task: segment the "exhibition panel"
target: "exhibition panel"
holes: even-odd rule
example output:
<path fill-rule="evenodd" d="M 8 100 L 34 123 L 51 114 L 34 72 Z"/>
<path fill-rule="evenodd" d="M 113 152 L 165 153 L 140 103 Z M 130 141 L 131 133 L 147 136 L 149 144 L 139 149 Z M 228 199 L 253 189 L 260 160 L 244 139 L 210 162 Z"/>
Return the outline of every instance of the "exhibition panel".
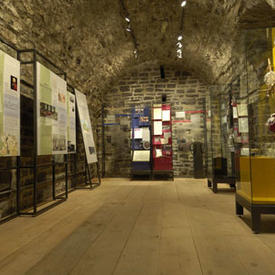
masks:
<path fill-rule="evenodd" d="M 131 116 L 132 120 L 131 129 L 131 133 L 130 131 L 131 136 L 132 164 L 132 176 L 137 175 L 151 175 L 152 163 L 151 140 L 151 114 L 150 107 L 137 107 L 132 109 L 132 114 Z"/>
<path fill-rule="evenodd" d="M 21 143 L 20 122 L 20 93 L 21 95 L 20 86 L 20 62 L 15 58 L 17 55 L 17 49 L 12 45 L 6 41 L 0 38 L 0 119 L 0 156 L 1 160 L 0 171 L 0 198 L 1 204 L 8 202 L 12 206 L 3 213 L 0 212 L 0 223 L 4 222 L 17 216 L 19 207 L 18 189 L 20 178 L 20 171 L 19 167 L 20 163 Z"/>
<path fill-rule="evenodd" d="M 275 75 L 274 70 L 275 58 L 274 29 L 258 29 L 244 32 L 246 46 L 246 56 L 248 65 L 246 69 L 247 77 L 247 86 L 244 92 L 242 101 L 238 106 L 239 114 L 239 131 L 242 135 L 242 145 L 240 149 L 239 166 L 240 174 L 238 179 L 236 199 L 236 212 L 239 216 L 243 214 L 243 207 L 247 208 L 251 213 L 251 224 L 252 230 L 256 233 L 260 232 L 261 214 L 275 214 L 275 190 L 274 186 L 275 178 L 275 153 L 275 138 L 274 140 L 275 124 Z"/>
<path fill-rule="evenodd" d="M 67 122 L 68 120 L 67 127 L 67 150 L 69 154 L 75 154 L 76 152 L 76 145 L 77 147 L 76 140 L 76 98 L 74 94 L 68 91 L 67 94 Z"/>
<path fill-rule="evenodd" d="M 45 155 L 66 154 L 67 152 L 67 102 L 67 82 L 38 62 L 36 63 L 37 85 L 37 114 L 39 114 L 37 117 L 37 155 Z"/>
<path fill-rule="evenodd" d="M 164 173 L 173 177 L 173 163 L 172 140 L 172 129 L 171 110 L 171 106 L 166 104 L 154 104 L 152 110 L 152 125 L 153 131 L 152 135 L 153 141 L 153 173 L 158 174 Z"/>
<path fill-rule="evenodd" d="M 28 133 L 28 138 L 33 140 L 33 144 L 30 147 L 30 151 L 24 151 L 20 159 L 20 169 L 28 170 L 29 180 L 20 182 L 18 190 L 19 210 L 19 214 L 24 215 L 37 215 L 68 199 L 68 169 L 67 146 L 67 93 L 66 74 L 46 57 L 34 49 L 18 50 L 18 57 L 21 63 L 22 72 L 28 71 L 31 75 L 22 77 L 22 85 L 32 90 L 33 98 L 29 103 L 24 98 L 24 104 L 28 104 L 29 108 L 32 106 L 33 110 L 31 118 L 33 122 L 33 127 L 32 131 Z M 51 201 L 43 196 L 45 186 L 47 186 L 48 192 L 51 192 Z M 50 178 L 41 177 L 41 174 L 49 172 L 52 174 Z M 32 189 L 32 200 L 30 201 L 27 195 Z M 59 75 L 64 76 L 63 80 Z M 33 80 L 31 84 L 29 78 Z M 22 127 L 25 127 L 26 121 Z"/>
<path fill-rule="evenodd" d="M 16 59 L 7 54 L 0 50 L 0 156 L 20 156 L 20 62 Z"/>
<path fill-rule="evenodd" d="M 87 169 L 88 174 L 88 178 L 85 179 L 84 187 L 78 186 L 78 189 L 92 188 L 101 184 L 101 180 L 100 176 L 98 159 L 95 145 L 93 133 L 89 111 L 86 95 L 82 93 L 75 89 L 77 108 L 78 114 L 81 131 L 84 144 L 85 152 L 85 169 Z M 97 178 L 97 182 L 94 182 L 92 178 L 91 168 L 90 165 L 92 165 L 95 164 L 96 166 Z"/>
<path fill-rule="evenodd" d="M 76 92 L 75 90 L 76 96 L 77 108 L 81 127 L 85 149 L 87 161 L 88 164 L 96 163 L 98 161 L 97 156 L 94 140 L 92 128 L 91 123 L 86 95 L 76 90 Z"/>

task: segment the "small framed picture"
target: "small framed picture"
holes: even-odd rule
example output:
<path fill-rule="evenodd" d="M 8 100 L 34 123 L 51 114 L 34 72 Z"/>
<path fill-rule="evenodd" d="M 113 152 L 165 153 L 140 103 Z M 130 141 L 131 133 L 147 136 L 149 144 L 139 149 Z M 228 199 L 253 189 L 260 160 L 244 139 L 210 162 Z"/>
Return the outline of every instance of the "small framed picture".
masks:
<path fill-rule="evenodd" d="M 11 77 L 11 89 L 15 91 L 19 90 L 18 89 L 18 81 L 16 77 L 12 76 Z"/>

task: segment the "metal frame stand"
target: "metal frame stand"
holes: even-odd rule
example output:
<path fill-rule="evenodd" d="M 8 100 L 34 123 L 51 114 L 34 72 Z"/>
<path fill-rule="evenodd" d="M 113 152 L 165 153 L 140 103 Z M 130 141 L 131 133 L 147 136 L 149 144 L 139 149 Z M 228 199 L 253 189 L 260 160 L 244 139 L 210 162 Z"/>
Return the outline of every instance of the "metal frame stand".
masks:
<path fill-rule="evenodd" d="M 240 216 L 240 218 L 243 214 L 243 208 L 246 208 L 251 214 L 251 230 L 256 234 L 260 233 L 261 225 L 261 214 L 275 214 L 275 205 L 269 204 L 254 204 L 248 201 L 242 197 L 240 195 L 236 194 L 236 202 L 235 200 L 236 208 L 236 215 Z"/>
<path fill-rule="evenodd" d="M 211 188 L 214 193 L 217 193 L 218 191 L 218 184 L 222 183 L 226 183 L 230 185 L 230 187 L 235 189 L 236 180 L 235 177 L 225 176 L 213 176 L 213 178 L 208 178 L 208 187 Z"/>
<path fill-rule="evenodd" d="M 16 156 L 18 157 L 10 157 L 12 158 L 16 158 L 16 166 L 15 166 L 8 168 L 0 168 L 0 171 L 4 172 L 5 171 L 9 171 L 16 170 L 16 190 L 11 190 L 13 189 L 1 191 L 0 193 L 0 197 L 13 194 L 14 193 L 16 193 L 16 207 L 15 212 L 9 215 L 2 218 L 0 218 L 0 224 L 4 223 L 18 216 L 19 212 L 19 205 L 20 201 L 19 200 L 18 191 L 20 187 L 20 156 Z M 8 42 L 2 38 L 0 36 L 0 42 L 9 48 L 15 51 L 16 55 L 16 59 L 19 60 L 18 55 L 18 50 L 14 44 Z"/>
<path fill-rule="evenodd" d="M 66 73 L 64 72 L 47 58 L 35 49 L 28 49 L 24 50 L 18 50 L 18 58 L 22 65 L 32 65 L 33 69 L 33 83 L 26 85 L 33 88 L 33 94 L 34 126 L 33 124 L 34 132 L 34 145 L 33 164 L 29 166 L 20 166 L 20 169 L 33 169 L 33 198 L 32 211 L 21 211 L 19 204 L 19 214 L 21 215 L 36 216 L 63 202 L 67 200 L 68 196 L 68 159 L 67 155 L 64 155 L 64 163 L 56 163 L 53 158 L 52 163 L 48 164 L 39 165 L 38 160 L 39 156 L 37 154 L 37 69 L 37 58 L 39 57 L 58 71 L 59 71 L 61 76 L 66 80 Z M 53 202 L 45 207 L 38 210 L 38 167 L 52 167 L 52 196 Z M 55 170 L 57 165 L 64 165 L 65 169 L 65 193 L 56 196 L 56 183 Z M 22 60 L 22 54 L 27 54 L 25 53 L 32 54 L 31 60 L 26 61 Z M 18 190 L 18 198 L 20 198 L 20 187 Z M 22 80 L 22 84 L 26 84 L 26 82 Z"/>
<path fill-rule="evenodd" d="M 99 166 L 99 162 L 94 163 L 92 164 L 96 164 L 96 168 L 97 174 L 98 182 L 93 183 L 92 180 L 93 179 L 92 176 L 90 164 L 88 163 L 86 155 L 86 151 L 85 154 L 85 181 L 84 185 L 77 185 L 75 186 L 75 190 L 91 190 L 101 185 L 101 178 Z M 80 119 L 78 115 L 77 116 L 77 127 L 80 123 Z M 83 133 L 82 136 L 84 146 L 85 146 L 84 142 Z M 75 90 L 73 87 L 73 92 L 75 95 Z M 77 110 L 77 106 L 76 104 L 76 108 Z M 78 114 L 78 112 L 75 113 Z M 77 143 L 78 145 L 78 140 Z M 82 131 L 81 132 L 82 134 Z"/>

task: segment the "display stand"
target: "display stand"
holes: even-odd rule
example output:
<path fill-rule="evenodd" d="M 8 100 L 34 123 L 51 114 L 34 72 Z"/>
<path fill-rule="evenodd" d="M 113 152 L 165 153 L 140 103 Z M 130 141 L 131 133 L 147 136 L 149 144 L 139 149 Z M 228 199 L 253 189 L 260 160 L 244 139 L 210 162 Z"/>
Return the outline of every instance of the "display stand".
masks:
<path fill-rule="evenodd" d="M 131 139 L 132 161 L 132 167 L 131 171 L 132 179 L 143 177 L 151 178 L 152 164 L 151 135 L 151 116 L 149 107 L 142 108 L 133 108 L 131 118 L 132 118 L 131 129 Z"/>
<path fill-rule="evenodd" d="M 210 125 L 207 129 L 207 135 L 211 137 L 207 139 L 211 142 L 210 151 L 212 160 L 207 162 L 210 166 L 208 170 L 207 177 L 208 187 L 211 188 L 214 193 L 218 193 L 218 184 L 228 184 L 231 188 L 235 188 L 236 179 L 234 171 L 235 163 L 234 157 L 234 153 L 232 151 L 229 158 L 229 150 L 227 142 L 228 138 L 228 129 L 234 126 L 229 124 L 233 119 L 232 90 L 232 86 L 230 85 L 230 89 L 228 92 L 228 87 L 227 85 L 223 86 L 216 87 L 211 89 L 210 101 L 211 119 Z M 219 152 L 214 152 L 214 142 L 219 143 L 221 148 Z M 213 140 L 213 136 L 219 127 L 219 133 L 218 140 Z M 228 176 L 228 168 L 229 160 L 231 163 L 230 173 Z M 219 90 L 223 90 L 226 92 L 226 98 L 222 98 L 223 93 Z M 218 96 L 217 93 L 221 93 Z M 227 92 L 229 95 L 227 97 Z M 215 96 L 215 99 L 212 97 Z M 214 93 L 215 95 L 211 94 Z"/>
<path fill-rule="evenodd" d="M 275 61 L 275 28 L 261 28 L 263 29 L 244 30 L 239 34 L 243 36 L 244 48 L 246 49 L 245 60 L 246 67 L 243 74 L 244 83 L 242 93 L 238 101 L 238 119 L 240 138 L 240 143 L 238 153 L 238 172 L 236 196 L 236 213 L 239 217 L 243 215 L 243 208 L 245 208 L 251 213 L 251 228 L 254 233 L 260 233 L 261 229 L 261 214 L 275 214 L 275 190 L 274 186 L 275 178 L 275 121 L 274 117 L 275 109 L 275 83 L 274 79 Z"/>
<path fill-rule="evenodd" d="M 39 164 L 39 158 L 37 150 L 37 111 L 37 64 L 38 58 L 42 60 L 47 64 L 48 64 L 56 70 L 61 77 L 62 75 L 66 81 L 66 73 L 64 72 L 47 58 L 40 53 L 35 49 L 28 49 L 24 50 L 18 50 L 18 58 L 21 62 L 21 66 L 28 65 L 32 66 L 33 82 L 32 84 L 22 81 L 22 84 L 32 88 L 33 90 L 33 116 L 34 138 L 33 144 L 34 148 L 34 151 L 31 165 L 20 165 L 20 169 L 31 169 L 33 173 L 33 200 L 32 207 L 26 211 L 22 211 L 19 203 L 19 215 L 29 215 L 34 216 L 38 215 L 59 204 L 67 200 L 68 196 L 68 157 L 65 153 L 63 163 L 56 163 L 54 157 L 52 157 L 52 163 L 47 163 Z M 44 205 L 41 202 L 38 206 L 38 168 L 45 168 L 50 166 L 52 169 L 52 202 Z M 65 190 L 64 194 L 56 195 L 56 177 L 55 173 L 56 167 L 61 165 L 65 167 Z M 18 201 L 22 191 L 20 186 L 18 189 Z"/>
<path fill-rule="evenodd" d="M 101 178 L 100 174 L 99 163 L 95 163 L 95 167 L 97 172 L 97 177 L 98 181 L 97 182 L 93 182 L 93 181 L 90 164 L 88 164 L 87 159 L 85 156 L 85 181 L 84 185 L 76 185 L 75 188 L 77 190 L 81 189 L 82 190 L 91 190 L 95 188 L 100 186 L 101 184 Z"/>
<path fill-rule="evenodd" d="M 153 166 L 152 175 L 154 179 L 163 178 L 168 178 L 174 180 L 173 165 L 172 137 L 172 130 L 171 109 L 170 105 L 162 104 L 153 105 L 152 114 L 153 134 L 152 132 L 153 140 Z"/>
<path fill-rule="evenodd" d="M 85 146 L 85 142 L 87 142 L 87 140 L 85 141 L 84 133 L 82 132 L 85 130 L 81 129 L 83 143 L 85 148 L 85 181 L 84 185 L 78 185 L 74 188 L 77 189 L 82 189 L 91 190 L 101 185 L 101 180 L 99 164 L 98 160 L 95 162 L 89 163 L 87 157 L 87 151 L 86 153 L 87 148 Z M 97 176 L 97 182 L 93 182 L 93 179 L 91 169 L 91 165 L 93 165 L 95 170 L 96 170 Z M 78 107 L 78 102 L 76 105 L 78 117 L 77 119 L 78 125 L 81 125 L 80 117 L 80 113 Z M 74 89 L 74 94 L 76 94 L 76 89 Z M 92 131 L 91 134 L 93 134 Z"/>
<path fill-rule="evenodd" d="M 1 216 L 0 220 L 0 224 L 1 224 L 10 220 L 18 216 L 19 212 L 19 198 L 18 193 L 20 182 L 20 156 L 16 156 L 18 157 L 8 157 L 8 159 L 10 159 L 14 158 L 16 160 L 12 163 L 11 167 L 2 167 L 0 168 L 0 172 L 16 171 L 16 189 L 14 190 L 10 188 L 6 188 L 6 189 L 1 191 L 0 194 L 0 198 L 1 198 L 13 195 L 11 194 L 16 194 L 16 203 L 15 212 L 10 214 L 9 215 L 2 218 Z M 0 37 L 0 43 L 4 45 L 15 52 L 17 61 L 18 59 L 18 50 L 13 44 L 8 42 L 4 39 Z"/>

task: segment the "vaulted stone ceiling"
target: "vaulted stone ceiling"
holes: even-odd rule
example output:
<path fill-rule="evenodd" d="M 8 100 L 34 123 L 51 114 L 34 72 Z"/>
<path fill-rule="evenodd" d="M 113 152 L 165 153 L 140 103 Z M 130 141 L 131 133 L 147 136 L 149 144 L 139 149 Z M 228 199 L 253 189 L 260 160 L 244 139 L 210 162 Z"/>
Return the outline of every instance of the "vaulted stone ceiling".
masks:
<path fill-rule="evenodd" d="M 270 1 L 254 1 L 226 0 L 189 0 L 186 5 L 183 20 L 183 31 L 181 31 L 181 23 L 182 9 L 179 4 L 183 1 L 177 0 L 172 1 L 168 0 L 149 1 L 145 0 L 134 1 L 130 0 L 124 0 L 127 9 L 132 20 L 131 24 L 135 34 L 138 45 L 139 57 L 139 62 L 151 60 L 158 60 L 160 64 L 172 64 L 177 65 L 198 76 L 203 80 L 211 83 L 218 79 L 220 75 L 231 68 L 232 58 L 232 50 L 238 38 L 240 23 L 242 23 L 242 27 L 260 26 L 275 25 L 274 11 L 271 6 Z M 176 58 L 176 45 L 178 34 L 183 34 L 183 60 Z M 254 22 L 250 19 L 254 17 Z"/>
<path fill-rule="evenodd" d="M 126 31 L 125 15 L 120 0 L 58 0 L 52 1 L 46 0 L 3 0 L 0 6 L 0 30 L 4 37 L 16 44 L 19 48 L 35 47 L 54 59 L 60 61 L 60 65 L 67 71 L 74 84 L 82 86 L 92 86 L 98 89 L 102 89 L 118 76 L 129 69 L 129 67 L 149 61 L 178 66 L 194 74 L 207 82 L 212 83 L 218 79 L 220 75 L 231 68 L 233 46 L 238 38 L 238 30 L 240 26 L 275 25 L 273 0 L 187 0 L 183 25 L 183 60 L 176 59 L 176 47 L 177 37 L 180 32 L 182 10 L 180 6 L 181 0 L 124 0 L 124 4 L 131 19 L 131 26 L 137 41 L 138 55 L 137 59 L 133 55 L 134 46 L 131 34 Z"/>

